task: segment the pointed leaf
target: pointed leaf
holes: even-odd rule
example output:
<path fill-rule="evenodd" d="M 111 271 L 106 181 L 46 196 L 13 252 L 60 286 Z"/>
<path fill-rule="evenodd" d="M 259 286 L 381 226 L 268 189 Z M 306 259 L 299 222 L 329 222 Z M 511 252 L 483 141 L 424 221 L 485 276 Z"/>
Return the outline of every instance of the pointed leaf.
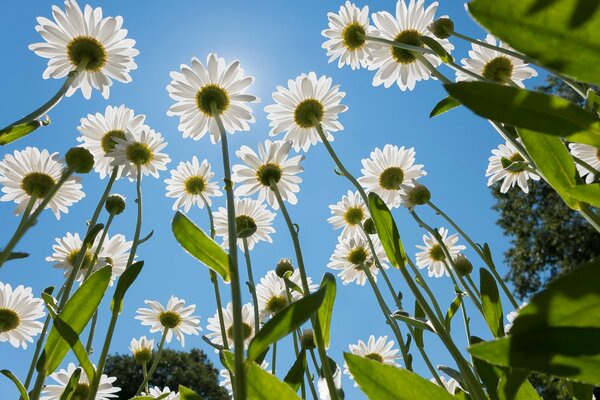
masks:
<path fill-rule="evenodd" d="M 596 183 L 590 184 L 578 184 L 575 186 L 570 188 L 564 189 L 566 195 L 581 202 L 589 204 L 595 207 L 600 208 L 600 184 Z"/>
<path fill-rule="evenodd" d="M 344 357 L 351 373 L 363 392 L 371 399 L 383 399 L 406 400 L 422 399 L 435 400 L 450 400 L 454 398 L 446 390 L 410 371 L 375 361 L 348 353 L 344 353 Z"/>
<path fill-rule="evenodd" d="M 484 268 L 480 268 L 480 288 L 483 310 L 486 322 L 492 333 L 495 337 L 500 337 L 504 335 L 504 326 L 503 322 L 504 316 L 502 309 L 499 293 L 496 282 L 492 274 Z"/>
<path fill-rule="evenodd" d="M 63 390 L 59 400 L 71 400 L 77 388 L 81 374 L 81 368 L 76 368 L 71 375 L 67 384 Z M 93 380 L 93 378 L 90 379 Z"/>
<path fill-rule="evenodd" d="M 457 294 L 455 298 L 449 307 L 445 317 L 444 324 L 447 331 L 450 332 L 451 325 L 451 321 L 453 317 L 454 316 L 461 305 L 463 296 L 462 292 Z"/>
<path fill-rule="evenodd" d="M 21 124 L 5 128 L 0 131 L 0 145 L 5 145 L 23 137 L 31 133 L 39 128 L 39 127 L 49 125 L 50 121 L 48 117 L 44 121 L 36 120 Z"/>
<path fill-rule="evenodd" d="M 454 61 L 453 57 L 451 56 L 437 40 L 431 37 L 424 35 L 420 37 L 420 41 L 436 53 L 444 63 L 450 63 Z"/>
<path fill-rule="evenodd" d="M 416 329 L 425 330 L 429 331 L 434 332 L 434 329 L 427 323 L 427 319 L 424 318 L 420 319 L 412 317 L 403 311 L 397 311 L 391 315 L 393 318 L 402 321 Z"/>
<path fill-rule="evenodd" d="M 174 217 L 172 223 L 172 229 L 176 239 L 183 248 L 191 255 L 221 276 L 225 282 L 230 282 L 229 255 L 213 240 L 207 235 L 181 212 L 177 212 Z"/>
<path fill-rule="evenodd" d="M 318 311 L 318 320 L 320 324 L 325 348 L 329 348 L 330 338 L 330 331 L 331 321 L 336 294 L 336 281 L 334 276 L 330 273 L 326 273 L 323 278 L 320 287 L 325 288 L 326 292 L 324 300 Z"/>
<path fill-rule="evenodd" d="M 447 96 L 436 104 L 428 117 L 431 118 L 438 116 L 447 112 L 461 105 L 459 101 L 450 96 Z"/>
<path fill-rule="evenodd" d="M 250 343 L 248 349 L 248 361 L 254 361 L 273 343 L 286 336 L 305 322 L 317 311 L 323 302 L 327 291 L 327 287 L 321 287 L 318 291 L 288 305 L 262 326 L 258 333 L 254 337 Z"/>
<path fill-rule="evenodd" d="M 530 373 L 530 371 L 518 369 L 511 369 L 507 368 L 503 372 L 499 380 L 497 393 L 499 400 L 540 400 L 540 397 L 527 378 Z"/>
<path fill-rule="evenodd" d="M 418 348 L 423 348 L 424 344 L 423 339 L 423 329 L 415 327 L 414 328 L 414 339 L 416 344 Z M 425 313 L 417 301 L 415 301 L 415 315 L 414 313 L 415 318 L 421 320 L 426 319 Z"/>
<path fill-rule="evenodd" d="M 296 360 L 284 378 L 284 382 L 288 384 L 296 392 L 303 382 L 305 370 L 307 365 L 306 360 L 306 350 L 302 349 L 299 354 Z"/>
<path fill-rule="evenodd" d="M 130 267 L 125 270 L 118 280 L 111 304 L 111 311 L 117 310 L 121 312 L 123 299 L 126 293 L 129 288 L 137 278 L 142 269 L 144 265 L 144 261 L 140 261 L 133 263 Z"/>
<path fill-rule="evenodd" d="M 11 371 L 4 369 L 0 371 L 0 372 L 8 378 L 14 383 L 18 390 L 23 400 L 28 400 L 30 399 L 27 391 L 20 381 Z"/>
<path fill-rule="evenodd" d="M 248 400 L 300 400 L 293 389 L 288 384 L 281 382 L 278 378 L 264 370 L 254 362 L 249 362 L 247 378 L 248 380 Z"/>
<path fill-rule="evenodd" d="M 179 385 L 178 391 L 180 400 L 203 400 L 202 397 L 192 390 L 182 385 Z"/>
<path fill-rule="evenodd" d="M 29 255 L 28 253 L 20 252 L 12 252 L 8 255 L 7 260 L 8 261 L 16 259 L 22 259 L 28 257 Z"/>
<path fill-rule="evenodd" d="M 437 365 L 437 369 L 449 376 L 449 377 L 454 379 L 458 382 L 461 387 L 466 387 L 466 385 L 463 380 L 462 375 L 459 371 L 453 368 L 447 366 L 441 365 Z"/>
<path fill-rule="evenodd" d="M 473 358 L 473 364 L 477 373 L 484 385 L 491 399 L 496 400 L 498 397 L 497 391 L 498 383 L 503 372 L 499 367 L 490 364 L 478 358 Z M 475 336 L 470 336 L 470 344 L 472 345 L 485 342 L 484 340 Z"/>
<path fill-rule="evenodd" d="M 399 234 L 396 224 L 387 206 L 377 194 L 372 192 L 368 194 L 369 204 L 369 210 L 379 238 L 383 246 L 390 263 L 397 268 L 405 266 L 407 258 Z"/>

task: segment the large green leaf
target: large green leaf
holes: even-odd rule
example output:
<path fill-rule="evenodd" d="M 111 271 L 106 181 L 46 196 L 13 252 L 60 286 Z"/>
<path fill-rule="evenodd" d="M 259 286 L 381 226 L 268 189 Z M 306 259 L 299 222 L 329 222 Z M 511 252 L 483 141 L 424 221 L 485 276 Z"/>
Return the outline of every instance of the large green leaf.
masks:
<path fill-rule="evenodd" d="M 326 273 L 323 278 L 320 287 L 325 288 L 326 292 L 324 300 L 321 306 L 318 310 L 318 320 L 320 325 L 324 343 L 326 348 L 329 348 L 330 338 L 330 331 L 331 321 L 336 294 L 336 281 L 334 276 L 330 273 Z"/>
<path fill-rule="evenodd" d="M 254 362 L 250 362 L 247 370 L 248 390 L 248 400 L 300 400 L 293 389 L 287 384 L 279 380 L 278 378 L 264 370 Z"/>
<path fill-rule="evenodd" d="M 229 260 L 228 254 L 213 240 L 207 235 L 181 212 L 177 212 L 174 217 L 172 223 L 172 230 L 177 240 L 184 249 L 190 254 L 220 275 L 225 282 L 229 282 L 230 277 Z"/>
<path fill-rule="evenodd" d="M 551 135 L 563 137 L 570 141 L 600 147 L 600 123 L 594 115 L 560 97 L 508 86 L 482 82 L 460 82 L 458 83 L 444 85 L 449 94 L 478 115 L 494 121 L 516 126 Z"/>
<path fill-rule="evenodd" d="M 380 197 L 375 193 L 371 192 L 368 196 L 369 202 L 369 210 L 379 238 L 383 246 L 390 263 L 397 268 L 405 266 L 407 258 L 399 234 L 397 227 L 389 209 Z"/>
<path fill-rule="evenodd" d="M 192 390 L 184 386 L 180 385 L 179 386 L 178 391 L 180 400 L 202 400 L 202 397 Z"/>
<path fill-rule="evenodd" d="M 296 392 L 303 382 L 305 370 L 307 365 L 306 360 L 306 350 L 303 348 L 300 352 L 296 360 L 284 378 L 284 382 L 288 384 Z"/>
<path fill-rule="evenodd" d="M 29 400 L 29 396 L 27 391 L 18 378 L 9 370 L 3 369 L 4 370 L 0 370 L 0 374 L 1 373 L 11 380 L 15 385 L 19 392 L 21 397 L 25 400 Z"/>
<path fill-rule="evenodd" d="M 501 375 L 498 384 L 498 388 L 497 392 L 499 400 L 539 400 L 540 397 L 527 378 L 530 373 L 530 371 L 518 369 L 514 369 L 506 368 Z"/>
<path fill-rule="evenodd" d="M 480 268 L 480 287 L 483 311 L 486 322 L 492 333 L 495 337 L 500 337 L 504 335 L 504 326 L 503 322 L 504 316 L 498 289 L 496 282 L 492 274 L 484 268 Z"/>
<path fill-rule="evenodd" d="M 144 261 L 138 261 L 125 270 L 118 280 L 111 304 L 111 311 L 117 309 L 119 313 L 122 308 L 123 299 L 126 293 L 129 288 L 133 283 L 141 271 L 144 265 Z"/>
<path fill-rule="evenodd" d="M 36 120 L 14 126 L 10 126 L 1 130 L 0 131 L 0 145 L 4 145 L 10 143 L 27 135 L 28 135 L 37 129 L 42 126 L 46 126 L 50 124 L 50 119 L 46 116 L 45 120 Z"/>
<path fill-rule="evenodd" d="M 363 392 L 371 399 L 393 400 L 412 400 L 417 399 L 440 400 L 450 400 L 454 398 L 446 390 L 410 371 L 375 361 L 348 353 L 344 353 L 344 357 L 351 373 Z"/>
<path fill-rule="evenodd" d="M 62 312 L 57 316 L 79 336 L 97 309 L 102 299 L 110 281 L 111 275 L 111 266 L 106 266 L 93 273 L 78 289 L 66 303 Z M 61 335 L 56 326 L 53 326 L 49 334 L 43 351 L 37 365 L 37 370 L 47 375 L 55 371 L 66 355 L 70 347 L 68 342 Z"/>
<path fill-rule="evenodd" d="M 489 396 L 493 400 L 498 400 L 497 389 L 499 380 L 503 372 L 501 368 L 490 364 L 478 358 L 473 358 L 473 364 L 478 375 L 485 387 Z M 473 345 L 480 343 L 484 343 L 484 340 L 475 336 L 470 336 L 470 344 Z"/>
<path fill-rule="evenodd" d="M 539 64 L 582 81 L 600 84 L 600 65 L 598 61 L 600 54 L 600 8 L 597 0 L 501 0 L 475 0 L 469 4 L 469 10 L 476 20 L 496 36 L 517 50 L 535 59 Z"/>
<path fill-rule="evenodd" d="M 567 195 L 582 202 L 584 202 L 596 207 L 600 208 L 600 184 L 596 183 L 590 184 L 578 184 L 574 187 L 568 188 L 564 190 Z"/>
<path fill-rule="evenodd" d="M 272 318 L 259 330 L 250 343 L 248 349 L 248 361 L 255 361 L 268 347 L 268 346 L 284 337 L 296 329 L 311 317 L 319 308 L 323 302 L 327 291 L 327 287 L 321 287 L 318 291 L 302 298 L 297 301 L 290 304 L 280 311 Z"/>

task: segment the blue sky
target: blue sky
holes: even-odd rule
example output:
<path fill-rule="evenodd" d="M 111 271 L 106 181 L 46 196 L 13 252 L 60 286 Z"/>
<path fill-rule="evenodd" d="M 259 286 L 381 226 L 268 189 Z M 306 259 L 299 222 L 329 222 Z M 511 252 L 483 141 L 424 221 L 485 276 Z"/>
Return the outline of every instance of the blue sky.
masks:
<path fill-rule="evenodd" d="M 172 102 L 165 89 L 170 80 L 169 73 L 195 56 L 205 61 L 207 54 L 214 51 L 227 60 L 239 59 L 245 71 L 256 79 L 249 91 L 262 99 L 253 109 L 257 121 L 250 131 L 229 136 L 231 153 L 244 144 L 252 147 L 268 138 L 268 123 L 263 107 L 272 103 L 271 94 L 275 87 L 309 70 L 330 76 L 347 94 L 344 102 L 350 109 L 339 118 L 346 130 L 336 134 L 333 146 L 350 171 L 359 176 L 361 161 L 375 148 L 389 143 L 416 148 L 417 162 L 425 165 L 428 175 L 421 180 L 430 188 L 435 203 L 457 220 L 476 241 L 489 243 L 503 274 L 502 253 L 509 243 L 495 224 L 497 218 L 485 175 L 490 150 L 502 142 L 492 127 L 462 108 L 430 121 L 429 110 L 446 95 L 438 81 L 419 82 L 413 92 L 402 92 L 395 86 L 389 89 L 371 86 L 373 71 L 337 69 L 337 63 L 327 64 L 321 31 L 327 27 L 327 12 L 337 10 L 342 1 L 316 1 L 294 2 L 270 1 L 250 2 L 246 1 L 214 2 L 183 0 L 175 2 L 91 1 L 94 6 L 103 6 L 105 16 L 123 15 L 130 37 L 136 40 L 138 70 L 132 71 L 133 83 L 112 85 L 109 101 L 103 99 L 97 90 L 88 102 L 78 93 L 66 99 L 51 112 L 52 124 L 21 140 L 0 149 L 0 156 L 32 145 L 62 154 L 75 145 L 80 117 L 103 110 L 109 105 L 125 105 L 147 115 L 146 122 L 166 138 L 171 168 L 195 155 L 209 160 L 220 177 L 222 170 L 219 146 L 212 145 L 207 137 L 198 142 L 183 139 L 177 128 L 178 120 L 165 114 Z M 182 251 L 171 234 L 172 200 L 164 197 L 166 172 L 158 179 L 144 178 L 144 233 L 155 230 L 153 238 L 139 249 L 139 258 L 147 262 L 143 273 L 127 295 L 111 352 L 127 353 L 131 337 L 150 334 L 133 316 L 146 298 L 166 302 L 171 293 L 195 305 L 203 327 L 216 308 L 206 268 Z M 0 99 L 0 125 L 5 125 L 34 109 L 55 93 L 62 81 L 41 79 L 47 62 L 27 49 L 28 44 L 42 40 L 35 30 L 37 16 L 50 17 L 51 1 L 12 2 L 0 15 L 2 95 Z M 298 205 L 289 208 L 293 219 L 300 223 L 301 241 L 309 274 L 319 281 L 336 244 L 337 234 L 326 221 L 330 206 L 351 188 L 349 182 L 333 173 L 333 164 L 322 145 L 312 147 L 306 155 Z M 0 282 L 33 287 L 36 294 L 49 285 L 59 285 L 63 274 L 45 261 L 55 240 L 68 232 L 83 232 L 106 182 L 93 173 L 83 176 L 85 198 L 58 221 L 47 211 L 16 249 L 31 253 L 29 258 L 8 263 L 0 270 Z M 372 335 L 391 335 L 369 286 L 339 285 L 333 321 L 331 354 L 340 364 L 349 345 Z M 281 215 L 275 219 L 274 245 L 260 243 L 251 254 L 257 281 L 282 257 L 293 257 L 293 249 Z M 116 219 L 111 234 L 124 233 L 131 240 L 135 224 L 134 185 L 121 179 L 113 190 L 128 197 L 128 210 Z M 462 2 L 442 0 L 437 15 L 450 14 L 459 32 L 483 38 L 484 32 L 466 15 Z M 9 368 L 23 380 L 33 352 L 33 345 L 25 351 L 0 344 L 0 368 Z M 404 209 L 394 211 L 407 252 L 414 254 L 423 234 Z M 13 215 L 14 203 L 0 203 L 1 226 L 0 243 L 6 243 L 19 221 Z M 444 309 L 454 298 L 449 278 L 428 280 Z M 427 350 L 435 364 L 452 364 L 449 355 L 436 339 L 426 335 Z M 405 294 L 405 306 L 410 309 L 414 303 L 398 271 L 389 271 L 395 286 Z M 186 341 L 186 347 L 201 347 L 220 368 L 217 354 L 197 336 Z M 107 300 L 102 305 L 96 338 L 103 338 L 109 313 Z M 372 0 L 367 3 L 371 11 L 394 10 L 395 1 Z M 489 337 L 481 318 L 472 312 L 473 334 Z M 17 394 L 10 381 L 0 378 L 0 393 L 11 399 Z M 349 399 L 364 397 L 345 376 L 342 384 Z M 453 323 L 454 336 L 462 349 L 466 345 L 459 317 Z M 278 359 L 278 372 L 283 375 L 292 362 L 291 351 Z M 188 215 L 206 229 L 206 210 L 194 209 Z M 454 39 L 456 59 L 466 56 L 469 45 Z M 429 379 L 429 373 L 414 348 L 415 370 Z M 445 226 L 444 222 L 425 210 L 419 211 L 432 226 Z M 472 251 L 468 251 L 477 269 L 481 264 Z M 97 342 L 93 362 L 97 359 L 102 342 Z M 180 350 L 179 342 L 172 341 L 169 347 Z M 224 206 L 224 196 L 216 204 Z M 451 70 L 442 71 L 453 78 Z"/>

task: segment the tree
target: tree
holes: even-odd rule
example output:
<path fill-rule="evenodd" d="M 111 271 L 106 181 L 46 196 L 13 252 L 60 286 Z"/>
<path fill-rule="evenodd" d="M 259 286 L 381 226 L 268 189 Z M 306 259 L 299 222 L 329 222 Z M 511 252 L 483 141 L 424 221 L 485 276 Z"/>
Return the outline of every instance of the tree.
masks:
<path fill-rule="evenodd" d="M 177 390 L 179 383 L 193 390 L 206 400 L 224 400 L 229 399 L 226 390 L 218 385 L 218 372 L 202 350 L 194 348 L 190 352 L 176 351 L 167 349 L 163 350 L 156 370 L 150 380 L 150 387 L 157 386 L 161 388 L 167 386 L 172 390 Z M 119 399 L 128 400 L 135 396 L 138 387 L 143 380 L 141 366 L 135 362 L 132 356 L 115 354 L 108 356 L 105 371 L 108 376 L 118 377 L 115 385 L 120 387 Z"/>

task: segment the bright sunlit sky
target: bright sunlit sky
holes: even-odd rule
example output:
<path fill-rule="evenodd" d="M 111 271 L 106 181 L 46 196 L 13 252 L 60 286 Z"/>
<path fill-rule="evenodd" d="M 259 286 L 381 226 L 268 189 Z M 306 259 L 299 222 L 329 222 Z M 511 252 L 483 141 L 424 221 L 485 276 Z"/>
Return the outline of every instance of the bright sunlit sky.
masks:
<path fill-rule="evenodd" d="M 360 176 L 360 160 L 387 143 L 416 148 L 417 162 L 424 165 L 428 175 L 421 180 L 432 191 L 433 201 L 455 219 L 476 241 L 489 243 L 504 276 L 503 254 L 509 243 L 495 224 L 497 217 L 485 175 L 490 151 L 502 140 L 488 124 L 463 108 L 429 120 L 429 111 L 446 94 L 438 81 L 419 82 L 413 92 L 401 92 L 396 85 L 388 89 L 371 86 L 373 72 L 365 70 L 354 71 L 327 63 L 321 31 L 327 27 L 327 11 L 337 11 L 342 1 L 245 1 L 213 2 L 192 0 L 128 2 L 114 1 L 90 1 L 95 6 L 102 6 L 105 16 L 123 15 L 125 26 L 140 52 L 131 84 L 114 83 L 107 101 L 96 90 L 87 102 L 79 92 L 63 101 L 50 113 L 52 124 L 23 139 L 0 148 L 0 157 L 31 145 L 63 154 L 77 143 L 79 119 L 90 113 L 103 112 L 107 105 L 125 105 L 147 116 L 146 122 L 166 138 L 171 168 L 195 155 L 210 162 L 220 178 L 222 174 L 221 151 L 206 137 L 199 141 L 184 140 L 177 128 L 179 119 L 165 115 L 172 102 L 165 89 L 170 80 L 169 73 L 195 56 L 204 61 L 209 52 L 215 52 L 229 61 L 239 59 L 246 73 L 256 78 L 249 91 L 262 99 L 252 107 L 257 121 L 250 131 L 229 136 L 231 154 L 243 144 L 253 147 L 268 138 L 268 123 L 263 107 L 272 103 L 271 92 L 301 73 L 312 71 L 330 76 L 347 94 L 344 103 L 350 107 L 339 119 L 346 129 L 336 134 L 333 146 L 350 171 Z M 133 317 L 146 298 L 165 302 L 173 294 L 195 305 L 205 333 L 207 321 L 215 312 L 216 306 L 206 267 L 185 253 L 176 242 L 170 230 L 173 199 L 165 198 L 165 182 L 170 173 L 164 171 L 159 179 L 147 177 L 143 179 L 144 205 L 143 235 L 154 229 L 154 237 L 139 249 L 139 259 L 145 260 L 144 270 L 127 295 L 110 353 L 128 353 L 130 338 L 146 335 L 159 339 Z M 51 1 L 12 1 L 0 14 L 1 93 L 0 100 L 0 125 L 4 126 L 36 108 L 54 94 L 63 82 L 41 78 L 47 62 L 28 49 L 28 45 L 42 40 L 35 30 L 37 16 L 51 17 Z M 334 250 L 338 233 L 327 222 L 330 204 L 337 202 L 351 187 L 349 182 L 333 173 L 333 163 L 321 144 L 307 152 L 298 204 L 289 208 L 293 219 L 300 224 L 301 241 L 309 275 L 319 281 Z M 92 173 L 82 177 L 86 197 L 58 221 L 48 210 L 15 250 L 29 252 L 30 258 L 8 262 L 0 272 L 0 282 L 32 287 L 37 296 L 46 286 L 62 284 L 62 273 L 44 259 L 51 254 L 53 241 L 69 232 L 82 234 L 106 183 Z M 343 285 L 338 279 L 338 292 L 334 311 L 330 354 L 340 365 L 349 345 L 372 334 L 392 337 L 369 286 Z M 277 215 L 272 245 L 261 241 L 251 254 L 257 282 L 282 257 L 293 257 L 293 249 L 282 216 Z M 127 180 L 117 181 L 114 191 L 128 197 L 128 210 L 116 219 L 110 234 L 123 233 L 131 240 L 135 224 L 134 185 Z M 0 344 L 0 368 L 10 368 L 19 378 L 24 379 L 33 353 L 34 344 L 24 351 L 4 343 Z M 437 15 L 451 15 L 458 31 L 480 38 L 485 34 L 467 15 L 461 1 L 442 0 Z M 424 234 L 403 208 L 394 211 L 407 252 L 413 255 Z M 0 203 L 1 222 L 0 243 L 6 243 L 17 226 L 13 203 Z M 428 279 L 444 310 L 453 299 L 453 289 L 449 278 Z M 452 365 L 452 359 L 434 336 L 426 334 L 427 351 L 435 364 Z M 93 362 L 97 361 L 108 320 L 111 291 L 101 306 Z M 389 271 L 395 286 L 405 294 L 404 304 L 412 313 L 414 301 L 397 270 Z M 293 362 L 291 346 L 285 351 L 278 350 L 277 374 L 282 378 Z M 207 352 L 217 368 L 221 367 L 216 353 L 198 336 L 186 339 L 186 349 L 197 346 Z M 458 315 L 453 324 L 453 334 L 462 349 L 466 346 L 462 320 Z M 480 316 L 471 311 L 473 334 L 490 337 Z M 342 383 L 348 399 L 365 398 L 345 375 Z M 370 0 L 370 11 L 394 10 L 394 0 Z M 17 392 L 7 378 L 0 379 L 1 398 L 15 398 Z M 208 231 L 206 210 L 192 209 L 188 215 Z M 426 378 L 431 377 L 414 346 L 414 369 Z M 446 226 L 443 221 L 424 209 L 419 211 L 432 226 Z M 466 56 L 469 45 L 454 39 L 456 59 Z M 482 264 L 470 248 L 467 252 L 477 269 Z M 168 347 L 182 349 L 174 339 Z M 224 294 L 229 298 L 229 287 L 221 286 Z M 453 79 L 453 73 L 446 68 L 441 70 Z M 244 301 L 250 301 L 250 294 L 244 290 Z M 223 196 L 215 204 L 224 207 Z M 511 306 L 505 301 L 505 313 Z"/>

